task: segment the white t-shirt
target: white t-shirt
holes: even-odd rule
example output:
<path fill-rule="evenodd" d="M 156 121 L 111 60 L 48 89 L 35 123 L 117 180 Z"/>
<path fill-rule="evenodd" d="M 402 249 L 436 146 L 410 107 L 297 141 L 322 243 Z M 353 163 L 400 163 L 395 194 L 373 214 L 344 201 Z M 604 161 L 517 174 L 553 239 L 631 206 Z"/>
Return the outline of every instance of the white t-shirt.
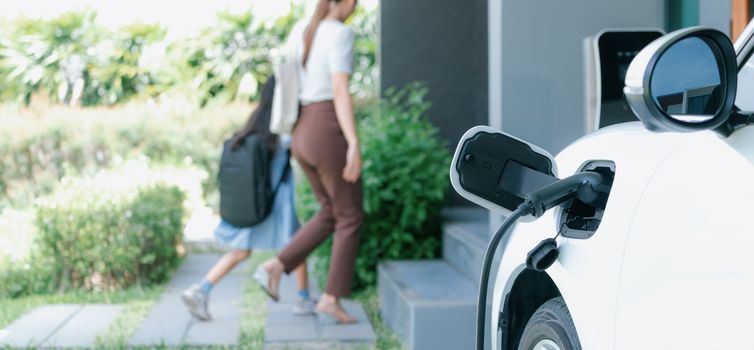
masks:
<path fill-rule="evenodd" d="M 300 86 L 299 99 L 303 105 L 333 99 L 332 74 L 338 72 L 351 74 L 353 70 L 353 57 L 355 36 L 353 30 L 338 20 L 324 19 L 317 28 L 308 59 L 306 67 L 299 65 L 299 80 Z M 297 50 L 300 63 L 303 58 L 304 46 L 303 34 L 308 21 L 297 23 L 291 34 L 299 37 Z"/>

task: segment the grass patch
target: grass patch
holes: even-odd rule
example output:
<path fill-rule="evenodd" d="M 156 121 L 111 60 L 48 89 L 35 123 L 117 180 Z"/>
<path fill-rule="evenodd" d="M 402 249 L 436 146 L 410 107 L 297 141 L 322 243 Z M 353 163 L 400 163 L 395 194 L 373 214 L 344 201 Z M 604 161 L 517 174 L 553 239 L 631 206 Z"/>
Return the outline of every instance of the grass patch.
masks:
<path fill-rule="evenodd" d="M 375 349 L 382 350 L 386 350 L 405 349 L 402 343 L 392 331 L 386 327 L 382 320 L 379 310 L 379 303 L 377 293 L 375 287 L 370 287 L 353 295 L 353 299 L 361 303 L 370 321 L 371 322 L 377 338 L 375 345 Z"/>
<path fill-rule="evenodd" d="M 3 328 L 22 315 L 34 308 L 45 305 L 52 304 L 67 304 L 86 303 L 109 304 L 126 304 L 126 310 L 133 304 L 137 304 L 147 302 L 153 302 L 159 295 L 162 290 L 162 286 L 158 286 L 147 288 L 138 288 L 136 287 L 118 291 L 98 293 L 84 292 L 73 292 L 60 294 L 42 295 L 36 295 L 13 299 L 0 299 L 0 328 Z"/>
<path fill-rule="evenodd" d="M 146 297 L 128 301 L 119 315 L 102 335 L 98 336 L 95 343 L 97 348 L 118 349 L 126 349 L 128 339 L 133 333 L 138 325 L 146 316 L 163 290 L 162 286 L 159 287 L 150 288 L 148 295 L 143 295 Z"/>
<path fill-rule="evenodd" d="M 252 254 L 249 261 L 248 272 L 248 278 L 244 286 L 244 290 L 242 306 L 241 331 L 239 342 L 240 349 L 262 349 L 265 341 L 264 332 L 266 320 L 268 296 L 258 287 L 251 277 L 258 265 L 274 256 L 274 252 L 258 251 Z"/>

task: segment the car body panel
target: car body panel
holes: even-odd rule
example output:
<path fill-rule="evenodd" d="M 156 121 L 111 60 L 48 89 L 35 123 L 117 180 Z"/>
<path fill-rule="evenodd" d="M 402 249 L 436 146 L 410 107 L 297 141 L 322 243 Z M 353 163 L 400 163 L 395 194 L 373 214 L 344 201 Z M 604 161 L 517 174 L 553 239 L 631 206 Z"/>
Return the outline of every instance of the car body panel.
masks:
<path fill-rule="evenodd" d="M 594 348 L 599 349 L 612 347 L 614 316 L 610 316 L 615 304 L 623 251 L 633 212 L 640 200 L 644 187 L 662 162 L 689 135 L 669 133 L 661 134 L 649 132 L 637 121 L 608 127 L 584 137 L 561 152 L 556 158 L 561 179 L 574 174 L 587 160 L 611 160 L 615 162 L 616 172 L 613 187 L 601 225 L 593 236 L 586 240 L 559 237 L 560 256 L 557 262 L 547 270 L 568 305 L 585 349 Z M 552 210 L 538 220 L 531 223 L 520 224 L 511 232 L 504 249 L 494 289 L 493 310 L 500 310 L 500 304 L 512 287 L 515 279 L 523 268 L 527 253 L 543 239 L 555 236 L 558 230 L 557 210 Z M 493 324 L 497 324 L 498 313 L 493 313 Z M 583 328 L 579 325 L 592 325 Z M 494 334 L 496 345 L 498 340 Z"/>
<path fill-rule="evenodd" d="M 754 312 L 754 264 L 750 257 L 754 231 L 754 166 L 750 160 L 754 151 L 750 143 L 732 142 L 711 133 L 699 133 L 684 141 L 661 166 L 648 184 L 632 221 L 625 252 L 617 301 L 615 349 L 732 349 L 741 345 L 740 339 L 728 335 L 747 334 L 751 327 L 751 316 Z M 752 136 L 752 128 L 748 127 L 740 136 Z"/>

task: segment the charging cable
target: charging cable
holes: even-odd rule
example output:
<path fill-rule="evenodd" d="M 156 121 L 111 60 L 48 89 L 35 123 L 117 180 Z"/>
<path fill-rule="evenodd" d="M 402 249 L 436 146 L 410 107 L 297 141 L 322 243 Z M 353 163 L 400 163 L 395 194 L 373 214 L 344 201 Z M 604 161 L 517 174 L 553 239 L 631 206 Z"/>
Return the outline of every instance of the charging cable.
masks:
<path fill-rule="evenodd" d="M 526 199 L 505 220 L 492 238 L 488 246 L 483 263 L 477 309 L 476 350 L 484 350 L 486 307 L 487 291 L 491 266 L 494 256 L 500 241 L 520 218 L 530 215 L 538 218 L 550 209 L 560 205 L 573 198 L 577 198 L 586 204 L 594 203 L 606 195 L 603 190 L 606 179 L 597 172 L 585 171 L 555 182 L 541 188 L 526 195 Z"/>

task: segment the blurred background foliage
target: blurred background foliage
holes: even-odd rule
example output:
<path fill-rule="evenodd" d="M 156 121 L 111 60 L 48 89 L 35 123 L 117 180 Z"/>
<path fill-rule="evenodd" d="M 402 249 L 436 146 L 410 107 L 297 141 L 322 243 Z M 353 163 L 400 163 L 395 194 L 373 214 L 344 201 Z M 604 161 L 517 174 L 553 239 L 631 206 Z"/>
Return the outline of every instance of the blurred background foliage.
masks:
<path fill-rule="evenodd" d="M 15 111 L 11 107 L 0 108 L 0 121 L 5 127 L 0 130 L 0 282 L 0 299 L 73 290 L 103 291 L 137 285 L 146 286 L 162 282 L 179 261 L 183 248 L 180 241 L 186 219 L 216 201 L 215 178 L 222 141 L 241 126 L 249 112 L 249 105 L 239 103 L 202 109 L 192 108 L 189 101 L 155 104 L 147 102 L 133 102 L 119 108 L 99 107 L 80 109 L 61 106 Z M 117 252 L 99 248 L 118 246 Z"/>
<path fill-rule="evenodd" d="M 237 101 L 256 101 L 261 86 L 272 72 L 269 60 L 270 51 L 281 45 L 294 25 L 304 18 L 304 6 L 292 4 L 292 10 L 286 15 L 275 19 L 257 20 L 251 11 L 237 13 L 221 12 L 217 15 L 216 23 L 202 30 L 193 38 L 167 40 L 165 28 L 157 24 L 136 23 L 114 30 L 109 30 L 98 24 L 96 13 L 89 11 L 65 13 L 51 19 L 19 18 L 0 24 L 0 102 L 15 101 L 27 105 L 40 101 L 47 103 L 80 106 L 115 105 L 135 99 L 153 99 L 180 91 L 188 92 L 199 106 Z M 378 75 L 376 63 L 376 21 L 374 11 L 359 8 L 349 21 L 357 33 L 356 52 L 352 89 L 357 98 L 370 99 L 376 96 Z"/>
<path fill-rule="evenodd" d="M 0 282 L 0 299 L 70 290 L 101 291 L 162 282 L 181 257 L 181 231 L 186 218 L 207 208 L 217 208 L 216 176 L 222 142 L 244 123 L 271 71 L 269 54 L 284 41 L 295 23 L 305 19 L 303 6 L 292 4 L 292 11 L 277 19 L 261 20 L 250 11 L 218 13 L 215 23 L 186 38 L 170 38 L 165 28 L 157 24 L 134 23 L 114 30 L 98 25 L 96 12 L 67 12 L 51 19 L 20 18 L 0 23 L 0 157 Z M 375 11 L 360 7 L 348 22 L 356 33 L 355 68 L 351 82 L 365 158 L 364 178 L 366 222 L 361 254 L 357 264 L 355 288 L 362 289 L 375 283 L 376 264 L 379 259 L 436 257 L 441 237 L 436 223 L 447 189 L 448 154 L 434 127 L 426 120 L 426 88 L 419 84 L 388 92 L 378 101 L 377 23 Z M 105 187 L 95 193 L 87 183 L 103 176 L 114 184 L 134 182 L 138 174 L 163 174 L 165 168 L 177 168 L 167 180 L 131 188 Z M 305 184 L 300 187 L 299 208 L 304 219 L 316 211 L 316 202 Z M 318 270 L 323 276 L 329 259 L 328 244 L 318 250 Z M 111 256 L 97 247 L 102 240 L 123 247 Z"/>
<path fill-rule="evenodd" d="M 179 54 L 179 62 L 184 65 L 194 78 L 192 84 L 200 96 L 200 102 L 202 106 L 215 99 L 222 103 L 237 100 L 254 100 L 258 95 L 258 88 L 272 72 L 269 56 L 271 50 L 281 45 L 297 20 L 303 17 L 303 6 L 294 6 L 292 11 L 287 15 L 270 22 L 257 22 L 251 12 L 236 14 L 225 12 L 219 13 L 216 27 L 204 29 L 199 37 L 183 43 L 176 43 L 173 49 L 182 51 L 183 55 Z"/>

